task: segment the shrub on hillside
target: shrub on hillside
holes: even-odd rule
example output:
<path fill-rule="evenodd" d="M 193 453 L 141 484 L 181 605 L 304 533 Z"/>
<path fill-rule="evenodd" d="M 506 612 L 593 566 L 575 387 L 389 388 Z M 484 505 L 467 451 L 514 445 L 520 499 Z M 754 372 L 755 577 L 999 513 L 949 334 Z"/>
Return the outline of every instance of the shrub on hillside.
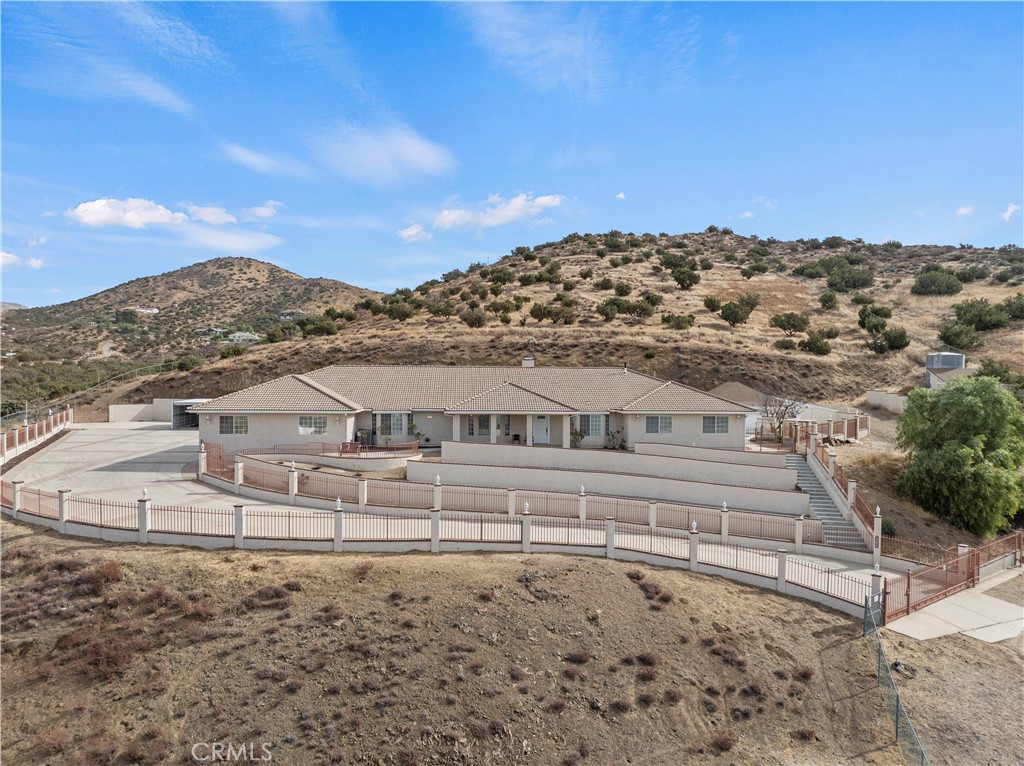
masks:
<path fill-rule="evenodd" d="M 661 323 L 668 326 L 670 329 L 681 330 L 687 330 L 692 327 L 695 318 L 693 314 L 683 315 L 677 315 L 670 313 L 664 313 L 661 318 Z"/>
<path fill-rule="evenodd" d="M 700 282 L 701 278 L 700 274 L 690 269 L 684 268 L 675 269 L 670 273 L 679 287 L 684 290 L 688 290 Z"/>
<path fill-rule="evenodd" d="M 823 309 L 831 310 L 838 307 L 838 296 L 833 292 L 829 291 L 824 293 L 819 296 L 819 303 Z"/>
<path fill-rule="evenodd" d="M 487 322 L 487 316 L 482 310 L 476 309 L 466 309 L 459 314 L 459 318 L 463 323 L 472 328 L 480 328 L 485 326 Z"/>
<path fill-rule="evenodd" d="M 718 312 L 721 308 L 722 304 L 720 299 L 714 296 L 709 295 L 704 298 L 703 305 L 709 311 L 713 313 Z"/>
<path fill-rule="evenodd" d="M 794 312 L 787 312 L 773 315 L 769 321 L 769 325 L 783 331 L 787 336 L 791 337 L 800 332 L 806 331 L 809 326 L 810 321 L 807 316 Z"/>
<path fill-rule="evenodd" d="M 962 283 L 953 272 L 943 269 L 924 272 L 918 275 L 911 289 L 911 293 L 918 295 L 952 295 L 958 293 L 962 290 Z"/>
<path fill-rule="evenodd" d="M 940 327 L 938 337 L 945 343 L 960 350 L 967 350 L 972 349 L 980 345 L 982 341 L 980 333 L 974 327 L 956 322 L 946 324 Z"/>
<path fill-rule="evenodd" d="M 777 340 L 773 344 L 776 349 L 783 350 L 793 350 L 797 349 L 797 342 L 793 339 L 789 337 Z"/>
<path fill-rule="evenodd" d="M 835 269 L 829 276 L 827 282 L 829 288 L 836 292 L 846 292 L 871 286 L 874 281 L 874 272 L 869 268 L 855 268 L 848 265 Z"/>
<path fill-rule="evenodd" d="M 1013 296 L 1007 298 L 1001 303 L 1011 320 L 1017 320 L 1024 319 L 1024 293 L 1018 293 Z"/>
<path fill-rule="evenodd" d="M 1010 316 L 1003 304 L 992 305 L 984 298 L 966 300 L 953 306 L 957 321 L 962 324 L 970 326 L 979 331 L 986 331 L 1006 326 L 1010 320 Z"/>
<path fill-rule="evenodd" d="M 246 346 L 235 344 L 230 344 L 220 350 L 220 358 L 224 359 L 227 358 L 236 357 L 246 353 L 248 349 Z"/>
<path fill-rule="evenodd" d="M 749 317 L 750 311 L 736 302 L 729 302 L 721 306 L 720 313 L 721 317 L 733 327 L 739 324 L 745 323 Z"/>
<path fill-rule="evenodd" d="M 813 330 L 809 330 L 806 339 L 799 341 L 798 346 L 800 349 L 816 355 L 827 355 L 831 353 L 832 349 L 831 344 L 824 338 L 820 332 Z"/>

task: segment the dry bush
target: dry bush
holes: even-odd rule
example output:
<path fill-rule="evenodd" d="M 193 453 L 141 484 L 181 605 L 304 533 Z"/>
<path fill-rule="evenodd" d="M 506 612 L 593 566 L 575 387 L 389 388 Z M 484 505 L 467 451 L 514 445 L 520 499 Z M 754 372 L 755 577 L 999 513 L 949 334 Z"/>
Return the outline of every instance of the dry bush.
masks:
<path fill-rule="evenodd" d="M 749 720 L 753 715 L 753 709 L 748 706 L 737 706 L 732 708 L 731 715 L 735 720 Z"/>
<path fill-rule="evenodd" d="M 290 580 L 283 583 L 282 586 L 285 590 L 293 592 L 298 592 L 302 591 L 302 586 L 300 582 L 295 580 Z"/>
<path fill-rule="evenodd" d="M 576 650 L 566 654 L 563 658 L 564 661 L 575 664 L 585 664 L 590 660 L 592 656 L 590 652 L 586 650 Z"/>
<path fill-rule="evenodd" d="M 557 714 L 563 713 L 567 703 L 562 699 L 557 699 L 548 704 L 547 709 L 550 712 Z"/>
<path fill-rule="evenodd" d="M 374 566 L 374 563 L 370 561 L 365 561 L 360 563 L 353 568 L 353 573 L 356 579 L 360 582 L 366 578 L 372 570 Z"/>
<path fill-rule="evenodd" d="M 679 689 L 675 687 L 669 687 L 664 693 L 664 699 L 667 704 L 677 704 L 683 699 L 683 692 Z"/>
<path fill-rule="evenodd" d="M 733 749 L 737 743 L 737 739 L 731 735 L 722 733 L 712 740 L 711 745 L 714 749 L 720 752 L 727 752 Z"/>
<path fill-rule="evenodd" d="M 710 713 L 714 713 L 718 711 L 719 707 L 717 703 L 712 699 L 708 697 L 702 698 L 702 702 L 706 710 Z"/>
<path fill-rule="evenodd" d="M 649 667 L 655 667 L 661 662 L 661 657 L 655 652 L 648 650 L 635 655 L 636 660 L 642 665 Z"/>
<path fill-rule="evenodd" d="M 654 703 L 656 698 L 654 694 L 649 692 L 642 692 L 637 695 L 637 703 L 644 707 L 649 707 Z"/>
<path fill-rule="evenodd" d="M 525 671 L 520 665 L 516 664 L 510 668 L 509 673 L 510 679 L 514 681 L 520 681 L 524 679 L 526 675 Z"/>
<path fill-rule="evenodd" d="M 647 683 L 656 680 L 658 673 L 656 669 L 652 667 L 641 667 L 637 672 L 637 681 Z"/>
<path fill-rule="evenodd" d="M 644 573 L 637 570 L 631 570 L 626 573 L 626 575 L 628 578 L 636 582 L 642 581 L 645 577 Z"/>
<path fill-rule="evenodd" d="M 817 738 L 816 731 L 811 729 L 801 729 L 790 732 L 790 736 L 795 739 L 806 742 L 815 741 Z"/>
<path fill-rule="evenodd" d="M 812 679 L 815 674 L 815 670 L 809 666 L 803 666 L 794 672 L 794 676 L 802 682 L 807 683 Z"/>
<path fill-rule="evenodd" d="M 614 712 L 621 714 L 627 713 L 633 710 L 633 703 L 626 699 L 616 699 L 609 705 Z"/>

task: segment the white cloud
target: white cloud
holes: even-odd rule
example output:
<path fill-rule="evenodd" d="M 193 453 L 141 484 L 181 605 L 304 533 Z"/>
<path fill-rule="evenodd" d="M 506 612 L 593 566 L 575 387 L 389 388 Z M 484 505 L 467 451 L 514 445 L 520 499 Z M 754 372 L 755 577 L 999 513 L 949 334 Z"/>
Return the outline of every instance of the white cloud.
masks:
<path fill-rule="evenodd" d="M 222 55 L 211 39 L 203 35 L 187 23 L 160 12 L 156 9 L 166 10 L 167 6 L 158 6 L 152 3 L 136 2 L 119 2 L 107 6 L 118 18 L 127 23 L 138 39 L 145 45 L 147 50 L 156 52 L 168 59 L 189 62 L 212 62 L 222 59 Z"/>
<path fill-rule="evenodd" d="M 45 245 L 48 240 L 48 236 L 39 236 L 28 241 L 29 247 L 37 247 Z"/>
<path fill-rule="evenodd" d="M 130 68 L 94 58 L 88 65 L 91 70 L 87 76 L 92 88 L 98 95 L 110 97 L 134 98 L 166 110 L 185 116 L 192 114 L 195 108 L 187 99 L 148 75 Z"/>
<path fill-rule="evenodd" d="M 37 258 L 30 258 L 26 260 L 6 251 L 0 252 L 0 268 L 6 269 L 16 267 L 26 266 L 31 269 L 38 270 L 44 266 L 44 260 Z"/>
<path fill-rule="evenodd" d="M 193 220 L 214 225 L 220 225 L 230 223 L 237 223 L 236 217 L 220 207 L 212 206 L 201 206 L 190 204 L 186 206 L 190 216 Z"/>
<path fill-rule="evenodd" d="M 310 175 L 310 170 L 302 163 L 286 156 L 275 156 L 255 151 L 234 143 L 222 143 L 221 149 L 229 159 L 255 172 L 267 175 L 278 176 L 306 177 Z"/>
<path fill-rule="evenodd" d="M 558 207 L 564 198 L 560 195 L 547 195 L 534 197 L 524 193 L 504 202 L 499 195 L 492 195 L 487 202 L 487 207 L 479 211 L 458 208 L 442 210 L 436 217 L 433 223 L 434 228 L 444 229 L 459 228 L 470 228 L 485 229 L 535 217 L 544 210 Z"/>
<path fill-rule="evenodd" d="M 412 243 L 422 241 L 428 241 L 432 239 L 432 234 L 424 229 L 421 224 L 416 223 L 397 231 L 398 236 L 406 243 Z"/>
<path fill-rule="evenodd" d="M 622 192 L 620 192 L 615 195 L 615 199 L 620 200 L 624 200 L 626 195 Z"/>
<path fill-rule="evenodd" d="M 1005 212 L 1001 214 L 1002 219 L 1008 223 L 1017 211 L 1021 210 L 1021 206 L 1013 203 L 1009 203 Z"/>
<path fill-rule="evenodd" d="M 211 228 L 191 223 L 181 225 L 181 232 L 187 241 L 196 246 L 206 249 L 224 252 L 243 253 L 259 253 L 284 243 L 282 238 L 268 233 L 241 229 L 235 229 Z"/>
<path fill-rule="evenodd" d="M 152 201 L 136 198 L 121 200 L 110 198 L 102 198 L 89 202 L 82 203 L 65 214 L 83 224 L 94 227 L 121 226 L 136 229 L 143 229 L 151 225 L 169 225 L 180 224 L 186 220 L 185 213 L 173 212 L 167 208 Z"/>
<path fill-rule="evenodd" d="M 246 209 L 243 213 L 243 220 L 266 220 L 275 217 L 279 209 L 283 206 L 281 202 L 274 200 L 268 200 L 262 205 Z"/>
<path fill-rule="evenodd" d="M 965 217 L 973 214 L 975 210 L 974 206 L 971 206 L 963 206 L 957 209 L 955 213 L 956 217 Z"/>
<path fill-rule="evenodd" d="M 364 213 L 347 216 L 291 216 L 287 217 L 287 223 L 311 229 L 339 229 L 373 231 L 383 231 L 389 228 L 378 216 L 372 214 Z"/>
<path fill-rule="evenodd" d="M 372 128 L 358 126 L 346 121 L 340 121 L 334 128 L 320 135 L 316 140 L 316 148 L 325 163 L 336 172 L 357 182 L 376 186 L 397 184 L 411 177 L 434 175 L 449 171 L 456 163 L 446 148 L 421 136 L 409 126 L 399 122 Z"/>
<path fill-rule="evenodd" d="M 752 203 L 760 205 L 770 212 L 773 212 L 777 210 L 777 201 L 766 196 L 758 196 L 752 199 Z"/>
<path fill-rule="evenodd" d="M 750 219 L 755 217 L 753 211 L 743 211 L 739 216 L 740 219 Z"/>

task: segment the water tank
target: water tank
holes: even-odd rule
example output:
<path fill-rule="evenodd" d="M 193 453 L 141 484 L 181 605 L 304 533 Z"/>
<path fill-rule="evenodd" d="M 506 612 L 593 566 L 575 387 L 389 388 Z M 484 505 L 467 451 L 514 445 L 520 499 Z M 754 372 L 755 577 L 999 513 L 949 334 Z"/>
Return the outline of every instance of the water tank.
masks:
<path fill-rule="evenodd" d="M 965 367 L 965 358 L 964 354 L 948 352 L 934 352 L 927 354 L 926 368 L 931 369 L 939 369 L 943 370 L 954 369 L 961 369 Z"/>

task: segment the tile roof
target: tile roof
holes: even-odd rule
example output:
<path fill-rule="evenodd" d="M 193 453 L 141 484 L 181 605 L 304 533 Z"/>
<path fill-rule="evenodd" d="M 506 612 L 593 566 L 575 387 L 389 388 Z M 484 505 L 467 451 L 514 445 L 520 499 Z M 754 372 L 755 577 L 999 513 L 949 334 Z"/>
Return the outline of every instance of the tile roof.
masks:
<path fill-rule="evenodd" d="M 749 411 L 748 407 L 713 396 L 705 392 L 674 382 L 668 382 L 649 393 L 624 406 L 614 409 L 632 413 L 657 412 L 675 413 L 686 412 L 745 413 Z"/>
<path fill-rule="evenodd" d="M 453 413 L 569 413 L 576 412 L 573 408 L 512 383 L 507 382 L 466 400 L 444 410 Z"/>
<path fill-rule="evenodd" d="M 540 410 L 598 413 L 622 410 L 668 412 L 747 412 L 746 407 L 677 383 L 670 383 L 624 368 L 519 367 L 478 367 L 387 365 L 348 366 L 335 364 L 300 376 L 289 376 L 218 398 L 192 409 L 196 411 L 318 411 L 332 412 L 370 409 L 379 412 L 399 412 L 415 410 L 451 411 L 487 394 L 495 405 L 526 406 L 528 401 L 543 407 L 562 406 L 565 410 Z M 471 406 L 482 406 L 484 397 Z"/>

